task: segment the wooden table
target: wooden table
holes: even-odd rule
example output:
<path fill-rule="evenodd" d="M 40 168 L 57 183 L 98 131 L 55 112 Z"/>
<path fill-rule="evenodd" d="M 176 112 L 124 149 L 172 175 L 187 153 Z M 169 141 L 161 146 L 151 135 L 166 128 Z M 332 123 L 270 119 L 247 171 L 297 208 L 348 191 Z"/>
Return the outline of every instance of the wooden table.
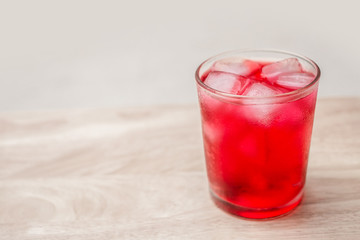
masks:
<path fill-rule="evenodd" d="M 272 221 L 249 221 L 226 214 L 214 206 L 208 193 L 201 137 L 199 112 L 197 106 L 177 106 L 122 109 L 0 113 L 0 239 L 191 239 L 360 239 L 360 98 L 329 98 L 318 101 L 310 158 L 305 198 L 301 206 L 289 215 Z"/>

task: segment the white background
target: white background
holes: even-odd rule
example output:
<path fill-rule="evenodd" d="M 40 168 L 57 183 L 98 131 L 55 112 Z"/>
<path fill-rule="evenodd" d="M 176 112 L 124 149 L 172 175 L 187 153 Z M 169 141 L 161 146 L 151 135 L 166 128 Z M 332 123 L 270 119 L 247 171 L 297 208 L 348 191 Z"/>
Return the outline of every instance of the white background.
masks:
<path fill-rule="evenodd" d="M 194 76 L 194 71 L 201 62 L 212 55 L 229 50 L 247 48 L 274 48 L 298 53 L 310 57 L 318 63 L 322 71 L 319 96 L 360 96 L 360 26 L 359 1 L 319 1 L 313 0 L 291 1 L 258 1 L 254 0 L 218 1 L 168 1 L 155 0 L 147 1 L 71 0 L 53 1 L 21 0 L 0 1 L 0 111 L 131 106 L 160 104 L 197 103 Z"/>

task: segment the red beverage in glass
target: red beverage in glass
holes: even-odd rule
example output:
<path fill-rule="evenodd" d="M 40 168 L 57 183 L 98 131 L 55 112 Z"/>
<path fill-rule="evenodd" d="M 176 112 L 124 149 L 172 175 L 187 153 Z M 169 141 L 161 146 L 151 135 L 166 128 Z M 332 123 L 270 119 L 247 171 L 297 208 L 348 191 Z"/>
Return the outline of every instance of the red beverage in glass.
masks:
<path fill-rule="evenodd" d="M 219 55 L 204 62 L 198 69 L 196 74 L 201 112 L 204 145 L 207 170 L 211 194 L 216 204 L 226 211 L 239 216 L 258 219 L 278 216 L 288 212 L 299 204 L 303 195 L 314 114 L 320 70 L 314 62 L 307 58 L 288 53 L 263 50 L 265 51 L 239 51 Z"/>

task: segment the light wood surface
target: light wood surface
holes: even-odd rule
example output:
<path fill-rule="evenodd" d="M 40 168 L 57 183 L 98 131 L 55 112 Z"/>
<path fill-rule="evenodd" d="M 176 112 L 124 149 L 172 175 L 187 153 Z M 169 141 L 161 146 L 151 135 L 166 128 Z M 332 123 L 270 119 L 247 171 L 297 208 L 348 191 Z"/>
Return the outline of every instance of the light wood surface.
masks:
<path fill-rule="evenodd" d="M 316 113 L 305 196 L 303 204 L 288 216 L 269 221 L 251 221 L 229 215 L 215 207 L 208 194 L 200 128 L 200 118 L 197 106 L 178 106 L 99 110 L 74 110 L 68 111 L 0 113 L 0 239 L 233 239 L 360 239 L 360 99 L 319 99 Z"/>

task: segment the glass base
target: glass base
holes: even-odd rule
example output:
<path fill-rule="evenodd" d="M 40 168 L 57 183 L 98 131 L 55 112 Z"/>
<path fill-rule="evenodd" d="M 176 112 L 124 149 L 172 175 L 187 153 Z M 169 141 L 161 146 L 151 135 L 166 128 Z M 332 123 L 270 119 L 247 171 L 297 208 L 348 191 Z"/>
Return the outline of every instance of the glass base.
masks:
<path fill-rule="evenodd" d="M 210 190 L 210 194 L 213 200 L 217 207 L 218 207 L 224 211 L 237 216 L 247 218 L 247 219 L 264 220 L 271 219 L 286 215 L 288 214 L 298 206 L 302 200 L 303 196 L 303 190 L 291 201 L 287 204 L 283 206 L 275 208 L 267 208 L 263 209 L 255 208 L 257 209 L 248 208 L 232 204 L 223 200 Z"/>

